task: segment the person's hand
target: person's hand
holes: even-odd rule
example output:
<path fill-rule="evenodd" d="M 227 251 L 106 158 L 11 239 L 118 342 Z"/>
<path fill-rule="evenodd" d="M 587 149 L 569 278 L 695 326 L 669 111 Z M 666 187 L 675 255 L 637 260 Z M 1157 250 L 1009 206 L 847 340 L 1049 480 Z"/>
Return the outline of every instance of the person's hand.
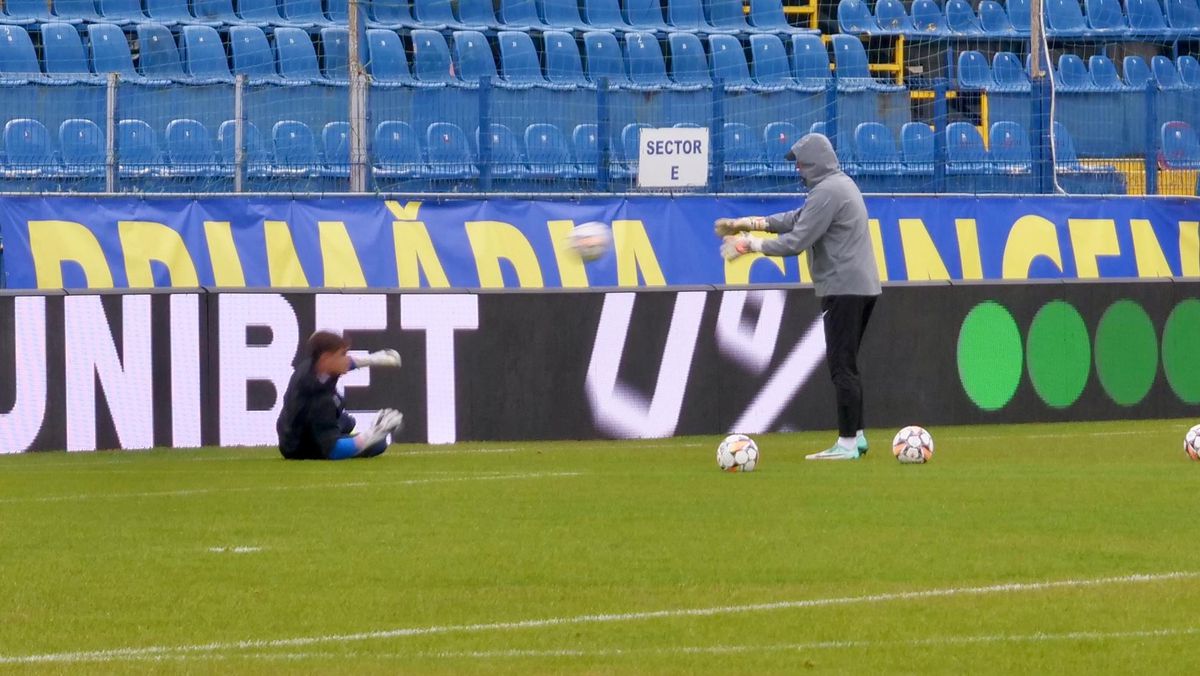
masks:
<path fill-rule="evenodd" d="M 722 256 L 728 261 L 732 261 L 743 255 L 753 252 L 761 252 L 761 240 L 742 234 L 735 236 L 729 236 L 724 238 L 720 251 Z"/>
<path fill-rule="evenodd" d="M 764 217 L 752 216 L 751 217 L 729 218 L 719 218 L 714 223 L 714 230 L 717 235 L 723 237 L 731 236 L 741 232 L 760 230 L 764 230 L 766 226 L 766 220 Z"/>
<path fill-rule="evenodd" d="M 397 368 L 401 366 L 401 358 L 399 353 L 393 349 L 387 349 L 371 353 L 365 356 L 354 357 L 353 360 L 355 366 L 360 368 L 364 367 L 368 368 L 377 366 Z"/>

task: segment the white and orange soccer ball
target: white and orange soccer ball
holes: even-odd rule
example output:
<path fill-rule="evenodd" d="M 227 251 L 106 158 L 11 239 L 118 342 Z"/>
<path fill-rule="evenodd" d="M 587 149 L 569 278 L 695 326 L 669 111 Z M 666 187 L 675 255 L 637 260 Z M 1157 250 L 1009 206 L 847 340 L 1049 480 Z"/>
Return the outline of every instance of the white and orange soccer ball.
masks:
<path fill-rule="evenodd" d="M 1193 460 L 1200 461 L 1200 423 L 1190 429 L 1185 436 L 1184 445 L 1184 449 L 1189 458 Z"/>
<path fill-rule="evenodd" d="M 754 471 L 760 459 L 760 453 L 756 444 L 750 437 L 740 434 L 733 434 L 728 436 L 719 444 L 716 454 L 718 467 L 723 471 L 730 472 L 747 472 Z"/>
<path fill-rule="evenodd" d="M 903 464 L 922 464 L 928 462 L 932 457 L 934 450 L 934 443 L 932 437 L 928 431 L 918 426 L 907 426 L 900 430 L 894 438 L 892 449 L 897 460 Z"/>
<path fill-rule="evenodd" d="M 613 240 L 611 230 L 607 224 L 599 222 L 587 222 L 578 225 L 572 229 L 569 240 L 570 247 L 585 261 L 593 261 L 598 259 L 611 249 Z"/>

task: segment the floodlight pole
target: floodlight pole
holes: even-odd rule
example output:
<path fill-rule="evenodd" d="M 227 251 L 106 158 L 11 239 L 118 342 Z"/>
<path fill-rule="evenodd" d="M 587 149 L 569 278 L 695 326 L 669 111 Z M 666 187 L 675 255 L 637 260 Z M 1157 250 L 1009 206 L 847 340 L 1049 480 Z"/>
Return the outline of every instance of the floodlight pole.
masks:
<path fill-rule="evenodd" d="M 351 192 L 365 192 L 367 183 L 367 116 L 366 112 L 367 94 L 367 77 L 363 68 L 360 53 L 360 25 L 359 0 L 348 0 L 348 9 L 349 115 L 349 188 Z"/>

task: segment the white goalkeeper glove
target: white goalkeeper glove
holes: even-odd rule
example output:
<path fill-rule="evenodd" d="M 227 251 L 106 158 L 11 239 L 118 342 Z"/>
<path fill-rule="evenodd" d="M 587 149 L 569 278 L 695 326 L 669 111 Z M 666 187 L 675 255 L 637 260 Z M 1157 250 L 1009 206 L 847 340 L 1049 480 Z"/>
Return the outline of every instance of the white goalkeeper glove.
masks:
<path fill-rule="evenodd" d="M 368 368 L 380 366 L 385 367 L 401 367 L 401 358 L 399 353 L 393 349 L 387 349 L 385 350 L 377 351 L 364 356 L 353 357 L 352 359 L 356 368 Z"/>
<path fill-rule="evenodd" d="M 742 234 L 741 235 L 725 237 L 720 249 L 721 255 L 728 261 L 732 261 L 743 255 L 753 252 L 762 252 L 762 240 Z"/>
<path fill-rule="evenodd" d="M 717 235 L 723 237 L 731 236 L 741 232 L 756 231 L 761 231 L 766 230 L 767 224 L 767 218 L 759 216 L 749 216 L 751 217 L 731 218 L 719 218 L 714 223 L 714 230 Z"/>
<path fill-rule="evenodd" d="M 400 431 L 403 426 L 403 414 L 393 409 L 382 409 L 378 413 L 370 429 L 362 435 L 360 449 L 367 448 L 386 439 L 389 434 L 393 434 Z"/>

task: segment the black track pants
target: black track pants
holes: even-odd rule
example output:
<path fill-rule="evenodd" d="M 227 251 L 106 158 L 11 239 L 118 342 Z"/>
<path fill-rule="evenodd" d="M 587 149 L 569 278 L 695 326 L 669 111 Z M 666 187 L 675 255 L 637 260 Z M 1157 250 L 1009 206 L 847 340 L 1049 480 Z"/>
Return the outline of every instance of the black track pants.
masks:
<path fill-rule="evenodd" d="M 864 429 L 862 385 L 857 362 L 857 357 L 865 331 L 878 296 L 826 296 L 821 299 L 826 346 L 826 356 L 836 393 L 839 437 L 854 437 L 859 429 Z"/>

